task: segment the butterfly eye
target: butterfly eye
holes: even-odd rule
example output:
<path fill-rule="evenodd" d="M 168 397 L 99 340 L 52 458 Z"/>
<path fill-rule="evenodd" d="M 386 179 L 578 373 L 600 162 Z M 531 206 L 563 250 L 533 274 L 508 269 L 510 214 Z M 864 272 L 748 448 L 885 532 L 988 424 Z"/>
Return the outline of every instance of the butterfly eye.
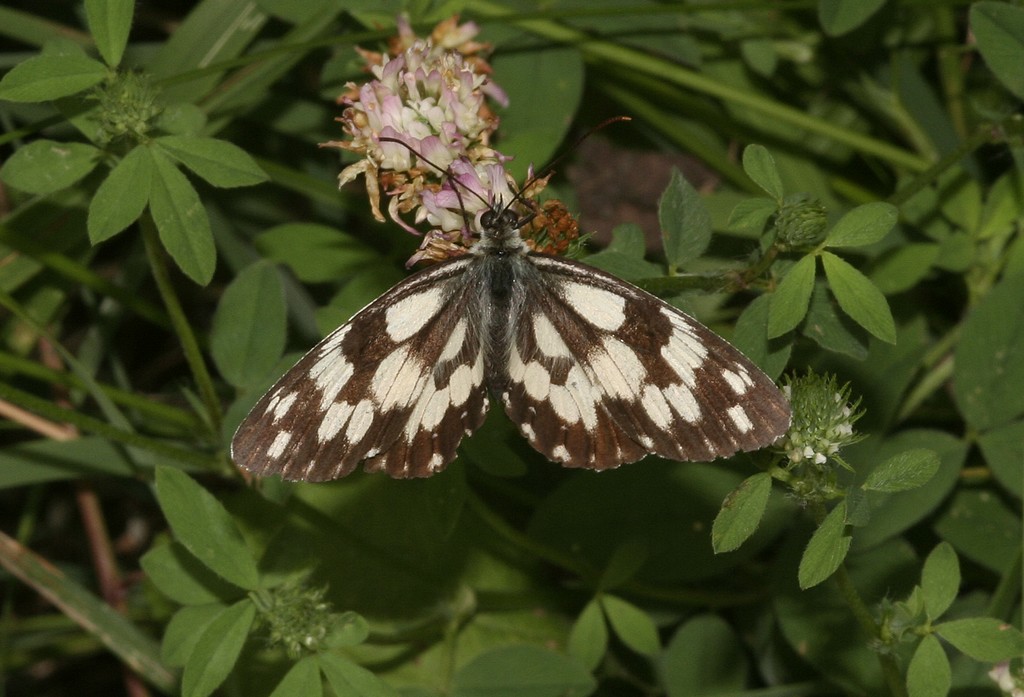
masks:
<path fill-rule="evenodd" d="M 482 214 L 480 219 L 481 225 L 484 230 L 492 230 L 495 226 L 495 220 L 496 214 L 493 209 L 489 209 Z"/>

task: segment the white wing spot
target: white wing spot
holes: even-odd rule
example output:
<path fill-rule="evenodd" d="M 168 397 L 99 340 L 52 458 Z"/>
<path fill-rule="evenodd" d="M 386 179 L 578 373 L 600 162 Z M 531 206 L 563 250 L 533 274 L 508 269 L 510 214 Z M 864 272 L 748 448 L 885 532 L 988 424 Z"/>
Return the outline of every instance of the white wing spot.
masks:
<path fill-rule="evenodd" d="M 618 329 L 625 321 L 625 297 L 608 290 L 589 285 L 573 282 L 565 282 L 561 287 L 563 298 L 582 318 L 594 326 L 604 330 L 611 331 Z"/>
<path fill-rule="evenodd" d="M 601 348 L 593 348 L 588 359 L 594 374 L 600 377 L 600 383 L 608 393 L 616 397 L 631 398 L 637 394 L 646 379 L 646 371 L 634 350 L 611 335 L 603 337 Z"/>
<path fill-rule="evenodd" d="M 277 423 L 291 408 L 298 397 L 298 392 L 294 391 L 282 397 L 279 396 L 274 398 L 269 402 L 265 412 L 272 414 L 272 423 Z"/>
<path fill-rule="evenodd" d="M 641 400 L 641 403 L 646 413 L 656 427 L 663 429 L 667 429 L 672 422 L 672 411 L 661 390 L 654 385 L 649 385 L 644 389 Z M 648 444 L 642 442 L 645 448 L 651 448 Z"/>
<path fill-rule="evenodd" d="M 696 370 L 702 366 L 708 350 L 699 340 L 677 327 L 670 336 L 668 343 L 660 349 L 662 356 L 684 383 L 690 387 L 694 386 L 696 381 Z"/>
<path fill-rule="evenodd" d="M 557 385 L 552 385 L 548 397 L 548 401 L 558 417 L 569 424 L 574 424 L 580 421 L 582 417 L 578 404 L 574 396 L 566 387 Z"/>
<path fill-rule="evenodd" d="M 543 365 L 536 361 L 531 361 L 525 368 L 523 372 L 522 380 L 526 393 L 532 398 L 538 401 L 541 401 L 549 397 L 551 386 L 550 375 Z"/>
<path fill-rule="evenodd" d="M 700 407 L 689 388 L 684 384 L 674 384 L 663 389 L 663 394 L 673 410 L 689 423 L 697 423 L 701 418 L 701 412 Z"/>
<path fill-rule="evenodd" d="M 292 439 L 293 435 L 291 431 L 282 430 L 278 432 L 273 441 L 267 449 L 266 456 L 271 459 L 276 459 L 281 456 Z"/>
<path fill-rule="evenodd" d="M 422 388 L 422 384 L 429 378 L 429 372 L 425 366 L 411 356 L 409 346 L 404 346 L 393 351 L 381 361 L 370 383 L 371 394 L 375 403 L 384 411 L 388 411 L 397 406 L 405 406 Z"/>
<path fill-rule="evenodd" d="M 365 435 L 374 421 L 374 416 L 377 410 L 373 402 L 367 398 L 355 405 L 348 426 L 346 433 L 346 439 L 351 444 L 358 443 Z"/>
<path fill-rule="evenodd" d="M 581 366 L 577 364 L 570 369 L 564 386 L 575 401 L 584 425 L 588 429 L 594 429 L 597 425 L 596 405 L 602 397 L 601 393 L 589 379 Z"/>
<path fill-rule="evenodd" d="M 537 312 L 533 316 L 533 328 L 537 346 L 544 355 L 551 357 L 570 357 L 571 353 L 560 334 L 545 314 Z"/>
<path fill-rule="evenodd" d="M 310 375 L 314 380 L 315 385 L 321 392 L 320 409 L 324 410 L 334 402 L 353 374 L 353 364 L 347 361 L 344 356 L 338 353 L 325 353 L 314 365 L 310 371 Z"/>
<path fill-rule="evenodd" d="M 411 337 L 425 327 L 441 309 L 445 294 L 442 287 L 430 287 L 426 289 L 405 297 L 389 306 L 385 312 L 386 330 L 389 337 L 396 342 L 401 342 Z"/>
<path fill-rule="evenodd" d="M 444 460 L 443 456 L 440 452 L 436 452 L 432 455 L 428 465 L 428 470 L 432 472 L 436 472 L 442 468 L 444 464 Z"/>
<path fill-rule="evenodd" d="M 466 402 L 473 390 L 479 384 L 475 378 L 472 368 L 468 365 L 464 364 L 454 370 L 451 375 L 448 388 L 450 392 L 451 405 L 456 406 L 461 406 Z"/>
<path fill-rule="evenodd" d="M 461 319 L 455 326 L 438 359 L 438 362 L 444 362 L 452 360 L 457 357 L 463 345 L 467 331 L 467 322 Z"/>
<path fill-rule="evenodd" d="M 338 348 L 351 328 L 351 324 L 346 324 L 337 329 L 325 339 L 316 348 L 318 355 L 322 358 L 335 352 Z"/>
<path fill-rule="evenodd" d="M 733 392 L 738 395 L 743 395 L 747 390 L 750 385 L 750 380 L 743 369 L 739 368 L 737 373 L 729 370 L 722 370 L 722 376 L 729 385 Z"/>
<path fill-rule="evenodd" d="M 448 410 L 450 403 L 449 389 L 446 388 L 435 391 L 430 395 L 420 421 L 422 428 L 429 431 L 433 430 L 440 424 Z M 428 399 L 425 393 L 421 400 Z"/>
<path fill-rule="evenodd" d="M 739 430 L 742 433 L 746 433 L 752 429 L 753 425 L 746 413 L 742 405 L 736 405 L 727 409 L 727 414 Z"/>
<path fill-rule="evenodd" d="M 552 451 L 552 459 L 557 462 L 564 462 L 570 459 L 570 453 L 564 445 L 558 444 Z"/>
<path fill-rule="evenodd" d="M 317 432 L 318 441 L 322 443 L 333 439 L 347 423 L 355 406 L 347 402 L 339 402 L 333 404 L 325 411 Z"/>

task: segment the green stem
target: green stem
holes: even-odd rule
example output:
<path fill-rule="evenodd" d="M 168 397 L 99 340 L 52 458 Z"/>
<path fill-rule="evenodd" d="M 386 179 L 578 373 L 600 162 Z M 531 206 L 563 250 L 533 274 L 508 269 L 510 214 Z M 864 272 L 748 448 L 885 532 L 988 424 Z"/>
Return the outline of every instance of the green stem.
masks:
<path fill-rule="evenodd" d="M 840 592 L 856 622 L 871 641 L 879 641 L 881 637 L 880 628 L 867 605 L 857 590 L 844 563 L 841 563 L 833 576 Z M 884 680 L 892 697 L 908 697 L 903 677 L 898 665 L 893 656 L 883 653 L 877 653 Z M 821 524 L 827 514 L 823 504 L 817 503 L 811 505 L 811 513 L 817 524 Z"/>
<path fill-rule="evenodd" d="M 177 675 L 161 662 L 159 644 L 141 631 L 127 619 L 90 592 L 66 576 L 52 565 L 0 531 L 0 565 L 53 604 L 91 635 L 100 641 L 134 671 L 162 691 L 169 694 L 176 692 Z"/>
<path fill-rule="evenodd" d="M 186 430 L 194 431 L 201 427 L 197 416 L 192 412 L 153 400 L 143 395 L 106 384 L 96 383 L 96 387 L 114 403 L 153 418 L 165 424 L 172 424 Z M 78 376 L 71 372 L 55 370 L 29 359 L 0 351 L 0 372 L 27 377 L 66 388 L 89 390 L 90 386 Z"/>
<path fill-rule="evenodd" d="M 992 133 L 996 124 L 982 124 L 970 138 L 962 142 L 959 147 L 948 153 L 917 176 L 910 184 L 901 188 L 888 199 L 889 203 L 899 207 L 919 192 L 934 183 L 948 169 L 954 166 L 961 160 L 982 145 L 992 140 Z"/>
<path fill-rule="evenodd" d="M 836 571 L 835 579 L 840 591 L 858 624 L 871 639 L 879 639 L 879 628 L 866 605 L 855 587 L 844 564 Z M 893 656 L 878 652 L 878 659 L 880 663 L 884 680 L 892 697 L 907 697 L 905 682 L 898 665 Z"/>
<path fill-rule="evenodd" d="M 95 434 L 112 441 L 139 448 L 170 459 L 178 464 L 210 470 L 216 466 L 216 462 L 211 456 L 173 446 L 166 443 L 119 428 L 74 410 L 59 407 L 46 400 L 12 387 L 0 380 L 0 399 L 6 400 L 57 423 L 69 423 L 82 432 Z"/>
<path fill-rule="evenodd" d="M 838 127 L 834 123 L 813 116 L 804 111 L 766 98 L 752 91 L 694 71 L 638 50 L 596 39 L 582 32 L 552 21 L 540 20 L 518 20 L 500 5 L 486 0 L 475 0 L 466 6 L 467 13 L 475 13 L 483 17 L 509 21 L 527 31 L 563 44 L 577 47 L 585 57 L 594 60 L 607 60 L 659 78 L 675 85 L 717 98 L 734 105 L 750 109 L 765 117 L 829 138 L 838 143 L 847 145 L 864 154 L 874 156 L 910 171 L 919 172 L 928 168 L 930 162 L 918 155 L 858 132 Z"/>
<path fill-rule="evenodd" d="M 1022 555 L 1024 551 L 1024 545 L 1017 547 L 1014 560 L 1006 572 L 1002 576 L 996 588 L 991 597 L 985 615 L 1003 620 L 1009 620 L 1011 612 L 1019 600 L 1023 591 L 1021 587 L 1022 579 Z"/>
<path fill-rule="evenodd" d="M 470 492 L 465 500 L 468 506 L 479 518 L 510 545 L 530 555 L 566 570 L 596 586 L 601 575 L 599 571 L 583 561 L 536 541 L 514 528 L 494 512 L 478 497 Z M 728 592 L 658 587 L 636 581 L 629 581 L 620 585 L 622 590 L 638 597 L 686 606 L 723 607 L 749 604 L 763 597 L 761 593 Z"/>
<path fill-rule="evenodd" d="M 219 434 L 222 417 L 220 401 L 215 389 L 197 340 L 173 287 L 154 223 L 148 214 L 141 217 L 139 222 L 148 259 L 154 280 L 182 347 L 187 362 L 190 368 L 201 398 L 206 408 L 212 431 Z"/>

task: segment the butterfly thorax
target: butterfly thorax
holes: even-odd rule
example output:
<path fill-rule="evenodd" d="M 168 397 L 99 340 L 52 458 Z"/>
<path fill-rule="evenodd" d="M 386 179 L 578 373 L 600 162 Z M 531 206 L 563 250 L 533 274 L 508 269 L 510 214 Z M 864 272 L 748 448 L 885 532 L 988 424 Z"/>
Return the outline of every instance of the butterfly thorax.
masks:
<path fill-rule="evenodd" d="M 479 257 L 474 272 L 480 293 L 488 296 L 489 302 L 483 304 L 478 321 L 481 333 L 485 338 L 484 347 L 488 387 L 493 394 L 501 394 L 506 388 L 508 379 L 507 368 L 509 354 L 524 307 L 526 292 L 525 284 L 537 281 L 539 275 L 526 258 L 528 250 L 518 231 L 526 222 L 509 209 L 498 210 L 492 209 L 481 215 L 482 236 L 470 251 Z"/>

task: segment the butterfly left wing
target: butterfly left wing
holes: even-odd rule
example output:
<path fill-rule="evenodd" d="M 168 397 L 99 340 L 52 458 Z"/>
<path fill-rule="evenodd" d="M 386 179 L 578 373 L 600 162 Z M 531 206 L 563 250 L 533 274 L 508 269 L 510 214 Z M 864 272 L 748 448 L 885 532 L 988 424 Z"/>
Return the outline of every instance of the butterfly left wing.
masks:
<path fill-rule="evenodd" d="M 772 381 L 738 350 L 686 314 L 650 294 L 588 265 L 558 257 L 532 254 L 526 259 L 538 271 L 524 286 L 525 296 L 520 317 L 515 318 L 506 385 L 501 396 L 508 415 L 535 449 L 552 460 L 574 468 L 609 469 L 652 453 L 672 460 L 710 460 L 766 446 L 783 434 L 791 421 L 788 401 Z"/>
<path fill-rule="evenodd" d="M 484 357 L 474 288 L 465 278 L 472 258 L 460 257 L 425 270 L 399 283 L 314 347 L 259 400 L 237 430 L 232 442 L 232 457 L 237 464 L 261 476 L 277 474 L 287 479 L 322 481 L 345 476 L 362 461 L 367 471 L 384 471 L 393 477 L 424 477 L 438 472 L 454 458 L 459 441 L 482 424 L 489 403 L 484 385 Z"/>

